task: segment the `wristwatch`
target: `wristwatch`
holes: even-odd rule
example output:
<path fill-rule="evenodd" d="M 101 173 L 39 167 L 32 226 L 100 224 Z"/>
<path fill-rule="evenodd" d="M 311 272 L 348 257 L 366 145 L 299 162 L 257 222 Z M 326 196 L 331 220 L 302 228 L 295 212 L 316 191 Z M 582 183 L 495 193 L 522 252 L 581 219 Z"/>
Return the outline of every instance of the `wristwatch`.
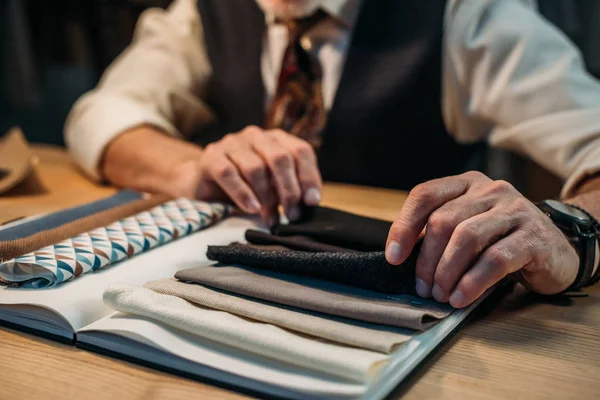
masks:
<path fill-rule="evenodd" d="M 589 214 L 581 208 L 567 204 L 554 200 L 545 200 L 536 204 L 562 231 L 578 252 L 580 260 L 579 270 L 575 280 L 566 291 L 577 289 L 592 284 L 598 279 L 598 275 L 600 268 L 593 274 L 595 259 L 597 236 L 600 232 L 600 224 Z"/>

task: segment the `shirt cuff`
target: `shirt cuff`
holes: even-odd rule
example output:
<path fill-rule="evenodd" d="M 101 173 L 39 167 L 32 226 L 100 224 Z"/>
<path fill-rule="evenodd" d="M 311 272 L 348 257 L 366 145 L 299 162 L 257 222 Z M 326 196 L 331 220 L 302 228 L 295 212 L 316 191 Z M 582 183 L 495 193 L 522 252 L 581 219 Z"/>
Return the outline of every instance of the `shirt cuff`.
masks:
<path fill-rule="evenodd" d="M 132 100 L 116 96 L 104 96 L 101 102 L 94 102 L 93 107 L 87 108 L 86 99 L 82 98 L 79 105 L 76 105 L 69 116 L 65 126 L 65 141 L 75 161 L 88 176 L 98 181 L 102 180 L 99 165 L 106 146 L 119 135 L 132 128 L 142 125 L 151 125 L 173 136 L 180 137 L 179 131 L 168 120 L 147 106 L 142 105 Z"/>

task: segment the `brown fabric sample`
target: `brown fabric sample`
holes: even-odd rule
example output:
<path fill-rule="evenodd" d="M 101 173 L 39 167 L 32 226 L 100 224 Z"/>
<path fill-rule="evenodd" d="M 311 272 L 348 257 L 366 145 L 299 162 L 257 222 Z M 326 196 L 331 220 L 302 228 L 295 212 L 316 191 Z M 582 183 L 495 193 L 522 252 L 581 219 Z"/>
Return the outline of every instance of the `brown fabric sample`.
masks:
<path fill-rule="evenodd" d="M 276 236 L 265 232 L 254 230 L 247 230 L 245 233 L 245 240 L 254 245 L 277 245 L 284 246 L 291 250 L 296 250 L 314 252 L 354 252 L 354 250 L 322 243 L 305 236 Z"/>
<path fill-rule="evenodd" d="M 384 252 L 316 252 L 294 251 L 271 251 L 253 247 L 253 245 L 233 244 L 226 246 L 208 246 L 207 255 L 208 259 L 231 265 L 240 265 L 295 274 L 317 278 L 384 293 L 415 293 L 415 265 L 421 241 L 403 264 L 396 266 L 389 264 L 386 260 Z"/>
<path fill-rule="evenodd" d="M 389 354 L 396 346 L 410 339 L 411 331 L 345 319 L 321 315 L 261 301 L 237 296 L 212 289 L 200 285 L 183 283 L 174 279 L 163 279 L 147 283 L 143 286 L 159 293 L 178 297 L 198 305 L 235 314 L 239 316 L 271 324 L 298 332 L 344 344 Z"/>
<path fill-rule="evenodd" d="M 180 281 L 197 283 L 229 292 L 312 311 L 370 322 L 419 330 L 423 330 L 450 314 L 453 308 L 448 305 L 414 296 L 402 295 L 388 295 L 306 277 L 244 267 L 216 265 L 178 271 L 175 276 Z"/>
<path fill-rule="evenodd" d="M 170 200 L 170 197 L 162 195 L 157 195 L 149 198 L 135 201 L 75 220 L 55 228 L 46 230 L 30 236 L 14 240 L 0 241 L 0 261 L 4 260 L 8 260 L 70 238 L 77 235 L 111 223 L 135 214 L 145 211 Z"/>

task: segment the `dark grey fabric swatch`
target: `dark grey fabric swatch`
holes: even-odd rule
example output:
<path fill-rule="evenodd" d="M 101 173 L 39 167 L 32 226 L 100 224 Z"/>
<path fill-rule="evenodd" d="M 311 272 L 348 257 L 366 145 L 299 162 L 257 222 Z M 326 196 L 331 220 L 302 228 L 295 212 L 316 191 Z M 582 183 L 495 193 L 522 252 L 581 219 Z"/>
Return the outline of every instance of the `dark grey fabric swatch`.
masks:
<path fill-rule="evenodd" d="M 226 246 L 208 246 L 207 258 L 225 264 L 241 265 L 312 277 L 379 292 L 396 294 L 400 293 L 411 294 L 415 293 L 415 268 L 416 258 L 420 245 L 420 241 L 407 261 L 400 266 L 393 266 L 387 262 L 383 251 L 377 252 L 317 252 L 295 251 L 275 251 L 256 248 L 251 245 L 233 244 Z"/>

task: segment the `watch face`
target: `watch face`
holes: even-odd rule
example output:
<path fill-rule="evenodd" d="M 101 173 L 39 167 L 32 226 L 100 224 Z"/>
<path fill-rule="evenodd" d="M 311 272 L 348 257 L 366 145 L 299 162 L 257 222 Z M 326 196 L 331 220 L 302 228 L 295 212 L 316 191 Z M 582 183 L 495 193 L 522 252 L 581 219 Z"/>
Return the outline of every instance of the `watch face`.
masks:
<path fill-rule="evenodd" d="M 589 225 L 591 222 L 589 217 L 584 213 L 578 209 L 567 204 L 565 204 L 555 200 L 545 200 L 544 203 L 551 208 L 556 212 L 562 214 L 566 217 L 572 218 L 576 223 L 584 225 Z"/>

